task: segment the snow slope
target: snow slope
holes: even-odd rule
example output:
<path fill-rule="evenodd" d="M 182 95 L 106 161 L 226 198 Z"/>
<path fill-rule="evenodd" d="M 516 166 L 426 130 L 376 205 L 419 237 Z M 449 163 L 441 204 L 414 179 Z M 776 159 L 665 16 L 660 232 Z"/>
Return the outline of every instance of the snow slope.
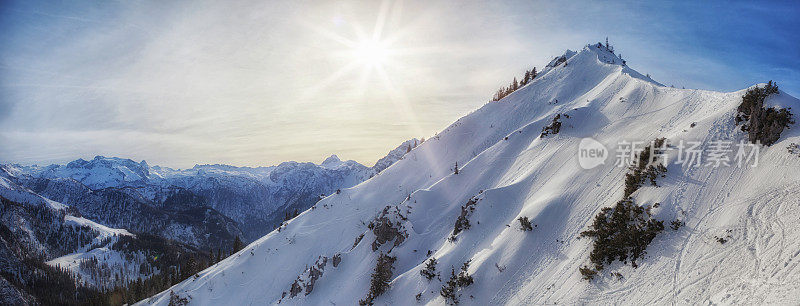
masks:
<path fill-rule="evenodd" d="M 113 237 L 119 235 L 126 235 L 131 236 L 131 233 L 124 229 L 118 229 L 110 228 L 87 219 L 82 217 L 78 217 L 70 215 L 66 215 L 64 219 L 66 224 L 73 224 L 79 226 L 86 226 L 91 228 L 97 232 L 98 236 L 95 238 L 97 242 L 101 241 L 106 238 Z"/>
<path fill-rule="evenodd" d="M 406 155 L 403 159 L 362 184 L 327 197 L 280 229 L 268 234 L 227 259 L 164 292 L 139 303 L 167 305 L 171 293 L 190 298 L 191 305 L 252 304 L 354 305 L 367 295 L 370 276 L 380 251 L 396 257 L 390 289 L 374 301 L 379 305 L 446 304 L 439 292 L 450 271 L 468 260 L 475 283 L 458 291 L 460 302 L 470 305 L 520 304 L 530 305 L 615 303 L 636 304 L 796 304 L 800 286 L 800 157 L 786 151 L 788 144 L 800 142 L 796 127 L 785 131 L 776 145 L 761 148 L 757 167 L 690 167 L 670 162 L 665 178 L 659 178 L 659 187 L 645 186 L 632 194 L 638 205 L 661 204 L 652 211 L 658 220 L 684 219 L 686 226 L 676 231 L 667 228 L 650 244 L 637 269 L 616 261 L 591 282 L 582 280 L 578 268 L 589 263 L 590 239 L 578 239 L 600 209 L 611 206 L 623 198 L 625 167 L 616 167 L 612 158 L 590 171 L 580 167 L 577 159 L 580 140 L 589 136 L 613 150 L 619 141 L 648 141 L 665 136 L 670 144 L 698 140 L 706 147 L 714 140 L 740 141 L 747 136 L 734 125 L 735 110 L 745 90 L 727 93 L 664 87 L 626 66 L 615 55 L 593 44 L 577 52 L 565 52 L 566 65 L 553 62 L 532 82 L 498 102 L 491 102 L 462 118 Z M 376 236 L 368 225 L 380 215 L 397 222 L 405 236 L 373 248 Z M 462 207 L 472 199 L 475 209 L 468 217 L 472 226 L 449 240 Z M 437 257 L 441 279 L 425 280 L 419 273 L 428 257 Z M 560 133 L 543 137 L 540 132 L 558 114 L 565 114 Z M 522 232 L 516 219 L 526 215 L 536 227 L 532 232 Z M 800 105 L 798 100 L 780 92 L 781 105 Z M 290 298 L 291 285 L 300 278 L 302 292 Z M 455 162 L 461 167 L 457 176 L 452 172 Z M 342 260 L 334 267 L 333 256 L 340 255 Z M 622 280 L 610 275 L 612 271 L 623 274 Z M 723 245 L 715 237 L 730 237 Z"/>
<path fill-rule="evenodd" d="M 45 263 L 51 266 L 64 268 L 69 270 L 78 276 L 78 280 L 89 286 L 98 287 L 113 287 L 113 285 L 123 285 L 138 278 L 147 279 L 150 275 L 139 271 L 143 258 L 132 260 L 126 259 L 126 254 L 113 250 L 112 245 L 117 242 L 117 237 L 123 235 L 134 236 L 125 229 L 113 229 L 82 217 L 67 215 L 63 218 L 65 224 L 81 227 L 90 227 L 96 234 L 91 243 L 83 246 L 71 253 L 50 260 Z M 98 265 L 103 266 L 105 275 L 92 274 L 90 270 L 81 268 L 81 262 L 90 259 L 96 260 Z M 124 277 L 115 283 L 110 275 L 119 274 Z M 134 256 L 143 257 L 139 254 L 134 254 Z"/>

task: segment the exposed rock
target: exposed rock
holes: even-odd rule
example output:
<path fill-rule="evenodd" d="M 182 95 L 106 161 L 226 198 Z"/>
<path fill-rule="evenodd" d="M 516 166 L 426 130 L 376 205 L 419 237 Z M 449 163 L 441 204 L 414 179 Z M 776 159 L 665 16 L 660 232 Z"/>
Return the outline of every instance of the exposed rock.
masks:
<path fill-rule="evenodd" d="M 332 258 L 332 263 L 333 267 L 338 267 L 341 261 L 341 254 L 335 254 Z"/>
<path fill-rule="evenodd" d="M 454 241 L 456 236 L 461 232 L 470 228 L 471 226 L 469 221 L 469 217 L 474 210 L 477 203 L 479 199 L 473 196 L 466 204 L 461 207 L 461 212 L 455 222 L 454 227 L 453 233 L 450 238 L 451 241 Z"/>
<path fill-rule="evenodd" d="M 293 298 L 304 291 L 304 295 L 308 295 L 313 291 L 316 281 L 320 279 L 324 273 L 329 260 L 328 256 L 320 256 L 317 260 L 300 275 L 297 278 L 290 286 L 289 297 Z M 341 254 L 338 253 L 333 256 L 332 261 L 333 267 L 337 267 L 341 260 Z"/>
<path fill-rule="evenodd" d="M 369 225 L 369 227 L 375 236 L 375 240 L 372 244 L 372 250 L 375 251 L 382 245 L 390 241 L 394 240 L 393 247 L 401 244 L 408 235 L 403 226 L 401 220 L 406 218 L 399 214 L 399 209 L 391 210 L 391 206 L 386 206 L 379 216 L 374 219 Z"/>
<path fill-rule="evenodd" d="M 543 127 L 542 130 L 541 137 L 543 137 L 552 134 L 558 134 L 560 130 L 562 123 L 560 120 L 561 118 L 561 114 L 556 114 L 556 115 L 553 119 L 550 125 Z"/>

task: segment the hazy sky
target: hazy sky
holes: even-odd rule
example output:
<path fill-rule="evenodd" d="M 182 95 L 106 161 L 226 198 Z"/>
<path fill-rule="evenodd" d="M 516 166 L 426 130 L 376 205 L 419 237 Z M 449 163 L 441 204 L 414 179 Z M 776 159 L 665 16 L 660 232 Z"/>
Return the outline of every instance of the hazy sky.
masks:
<path fill-rule="evenodd" d="M 631 67 L 669 86 L 733 91 L 773 79 L 788 93 L 800 97 L 800 6 L 797 2 L 771 3 L 687 1 L 617 2 L 612 3 L 531 1 L 292 1 L 0 1 L 0 162 L 48 164 L 101 155 L 125 157 L 173 167 L 190 167 L 196 163 L 226 163 L 236 165 L 271 165 L 287 160 L 320 162 L 331 153 L 370 165 L 408 137 L 428 137 L 487 101 L 498 87 L 533 66 L 540 68 L 554 56 L 608 37 Z"/>

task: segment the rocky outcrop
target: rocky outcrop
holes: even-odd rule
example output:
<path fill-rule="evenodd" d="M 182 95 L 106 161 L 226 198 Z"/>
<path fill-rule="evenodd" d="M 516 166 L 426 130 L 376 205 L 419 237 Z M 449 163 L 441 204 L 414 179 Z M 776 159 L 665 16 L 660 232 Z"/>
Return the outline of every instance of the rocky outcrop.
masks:
<path fill-rule="evenodd" d="M 386 242 L 394 241 L 392 247 L 397 246 L 404 242 L 408 235 L 403 226 L 401 220 L 405 220 L 405 217 L 401 215 L 397 207 L 387 206 L 376 219 L 373 220 L 368 226 L 376 237 L 372 244 L 372 250 L 375 251 L 382 245 L 388 243 Z"/>

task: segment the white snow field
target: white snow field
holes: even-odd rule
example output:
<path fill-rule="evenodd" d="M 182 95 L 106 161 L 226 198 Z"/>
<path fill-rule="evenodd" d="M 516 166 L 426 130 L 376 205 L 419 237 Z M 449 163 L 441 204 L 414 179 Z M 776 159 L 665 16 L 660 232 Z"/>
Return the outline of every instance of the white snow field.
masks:
<path fill-rule="evenodd" d="M 121 285 L 125 280 L 130 281 L 140 277 L 144 279 L 150 276 L 139 271 L 140 265 L 145 259 L 141 253 L 135 254 L 136 260 L 127 260 L 125 255 L 111 248 L 121 235 L 132 236 L 127 230 L 110 228 L 82 217 L 67 215 L 63 218 L 65 223 L 80 226 L 87 226 L 95 230 L 97 235 L 90 244 L 85 245 L 74 252 L 45 262 L 51 266 L 65 268 L 69 270 L 79 277 L 79 281 L 86 285 L 96 287 L 116 285 Z M 109 270 L 126 278 L 115 282 L 106 276 L 94 275 L 79 266 L 82 261 L 91 259 L 97 260 L 98 264 L 106 266 Z"/>
<path fill-rule="evenodd" d="M 499 101 L 487 103 L 418 146 L 380 174 L 356 186 L 328 196 L 278 230 L 269 233 L 236 254 L 141 304 L 168 304 L 171 294 L 187 298 L 192 305 L 353 305 L 366 296 L 379 251 L 397 257 L 389 290 L 374 300 L 377 305 L 446 304 L 439 292 L 454 266 L 456 271 L 466 260 L 475 283 L 456 291 L 461 305 L 618 304 L 800 304 L 800 156 L 786 152 L 790 143 L 800 143 L 797 127 L 785 130 L 777 144 L 760 147 L 758 165 L 737 167 L 731 153 L 730 167 L 691 167 L 670 161 L 666 177 L 658 179 L 658 187 L 646 185 L 632 195 L 638 205 L 661 204 L 652 210 L 655 218 L 665 221 L 666 229 L 653 240 L 637 269 L 618 261 L 606 267 L 593 281 L 583 280 L 578 268 L 589 263 L 592 239 L 579 237 L 602 208 L 612 206 L 623 197 L 625 167 L 615 167 L 613 151 L 619 141 L 650 141 L 661 136 L 674 146 L 683 141 L 702 141 L 705 148 L 714 140 L 729 140 L 737 143 L 747 137 L 734 123 L 734 116 L 745 90 L 727 93 L 666 87 L 625 66 L 617 56 L 593 44 L 577 52 L 566 52 L 567 64 L 547 68 L 531 83 Z M 389 220 L 398 220 L 407 235 L 397 246 L 391 240 L 372 251 L 376 237 L 367 225 L 386 208 Z M 612 149 L 605 163 L 588 171 L 578 166 L 578 145 L 583 137 L 590 137 Z M 456 241 L 448 241 L 462 208 L 473 196 L 477 201 L 469 218 L 471 227 L 458 234 Z M 428 280 L 419 275 L 430 250 L 442 279 Z M 540 135 L 556 114 L 564 114 L 560 133 L 544 137 Z M 800 101 L 781 92 L 770 103 L 800 110 Z M 517 217 L 528 216 L 536 228 L 527 232 L 520 230 Z M 299 277 L 303 282 L 297 295 L 290 298 L 290 287 Z M 669 221 L 680 219 L 687 224 L 678 230 L 669 229 Z M 332 257 L 341 253 L 341 262 L 334 268 Z M 454 163 L 459 162 L 459 174 L 453 174 Z M 716 237 L 727 237 L 727 243 L 719 243 Z M 311 292 L 306 284 L 315 277 Z M 622 280 L 610 274 L 622 273 Z"/>

